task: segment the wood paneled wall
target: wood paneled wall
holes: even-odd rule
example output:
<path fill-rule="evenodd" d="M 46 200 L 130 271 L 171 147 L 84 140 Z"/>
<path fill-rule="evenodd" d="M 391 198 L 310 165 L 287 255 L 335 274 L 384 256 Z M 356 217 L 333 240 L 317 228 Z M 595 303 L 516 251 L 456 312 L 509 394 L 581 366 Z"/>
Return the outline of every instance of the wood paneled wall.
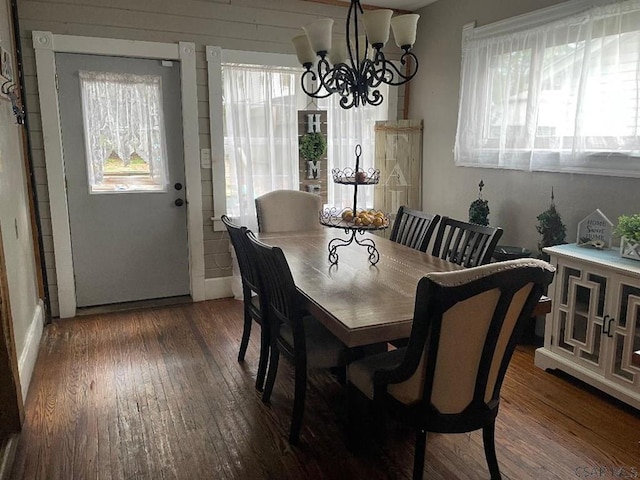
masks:
<path fill-rule="evenodd" d="M 18 5 L 26 78 L 26 99 L 33 150 L 39 203 L 43 227 L 44 251 L 51 296 L 53 314 L 57 315 L 58 309 L 56 277 L 46 173 L 34 54 L 31 36 L 33 30 L 49 31 L 60 34 L 165 42 L 187 41 L 196 43 L 200 148 L 210 148 L 206 59 L 204 50 L 207 45 L 219 46 L 225 49 L 294 54 L 290 39 L 300 31 L 300 27 L 320 17 L 334 17 L 336 32 L 344 32 L 347 9 L 342 5 L 327 4 L 296 0 L 157 0 L 113 0 L 107 3 L 100 0 L 21 0 Z M 211 169 L 202 169 L 203 210 L 203 226 L 205 234 L 205 279 L 231 275 L 231 266 L 226 235 L 221 232 L 214 232 L 211 220 L 213 209 Z M 398 105 L 404 105 L 404 100 L 400 89 Z"/>

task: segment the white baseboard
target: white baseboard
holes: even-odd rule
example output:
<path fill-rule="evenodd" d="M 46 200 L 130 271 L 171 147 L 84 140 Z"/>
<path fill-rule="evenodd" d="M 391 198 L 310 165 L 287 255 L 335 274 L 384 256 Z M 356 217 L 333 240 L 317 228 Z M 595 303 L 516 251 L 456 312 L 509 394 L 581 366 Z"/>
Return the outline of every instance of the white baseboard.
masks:
<path fill-rule="evenodd" d="M 44 309 L 42 300 L 40 300 L 36 308 L 26 336 L 25 346 L 20 356 L 18 367 L 20 381 L 23 400 L 25 400 L 37 358 L 44 325 Z"/>
<path fill-rule="evenodd" d="M 233 297 L 232 286 L 232 277 L 228 276 L 229 277 L 225 277 L 205 279 L 205 299 L 208 300 L 231 297 Z"/>
<path fill-rule="evenodd" d="M 4 449 L 0 449 L 0 480 L 5 480 L 9 478 L 9 474 L 11 470 L 17 448 L 18 439 L 18 435 L 16 434 L 10 436 L 6 444 Z"/>

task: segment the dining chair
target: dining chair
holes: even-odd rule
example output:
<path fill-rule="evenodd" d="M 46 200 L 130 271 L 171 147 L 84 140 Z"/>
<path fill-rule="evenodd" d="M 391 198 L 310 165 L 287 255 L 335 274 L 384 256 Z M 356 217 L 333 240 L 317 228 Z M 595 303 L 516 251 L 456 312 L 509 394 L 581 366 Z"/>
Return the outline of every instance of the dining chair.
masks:
<path fill-rule="evenodd" d="M 246 236 L 242 231 L 242 227 L 232 222 L 228 215 L 222 215 L 221 219 L 227 229 L 231 242 L 235 251 L 241 278 L 243 295 L 244 313 L 244 326 L 238 356 L 238 361 L 243 363 L 249 340 L 253 321 L 261 326 L 260 354 L 255 386 L 257 390 L 262 391 L 264 383 L 269 352 L 270 337 L 269 332 L 269 323 L 266 319 L 266 298 L 259 295 L 261 289 L 260 278 L 254 265 L 250 260 L 250 251 L 251 247 Z"/>
<path fill-rule="evenodd" d="M 493 480 L 501 478 L 495 450 L 495 422 L 500 402 L 500 389 L 521 330 L 528 320 L 535 306 L 554 275 L 554 267 L 539 259 L 519 259 L 451 272 L 427 274 L 417 284 L 413 324 L 408 346 L 362 359 L 350 364 L 348 368 L 348 401 L 349 441 L 352 448 L 363 444 L 363 438 L 370 438 L 370 412 L 396 414 L 416 431 L 413 478 L 417 480 L 423 476 L 427 432 L 446 433 L 462 433 L 482 429 L 486 460 Z"/>
<path fill-rule="evenodd" d="M 434 215 L 420 211 L 411 209 L 405 206 L 400 206 L 394 221 L 390 236 L 390 240 L 410 247 L 421 251 L 426 252 L 433 233 L 440 218 L 440 215 Z"/>
<path fill-rule="evenodd" d="M 489 263 L 503 231 L 500 227 L 483 226 L 453 219 L 443 215 L 440 222 L 432 251 L 433 255 L 465 267 L 474 267 Z"/>
<path fill-rule="evenodd" d="M 322 208 L 322 200 L 320 196 L 307 192 L 295 190 L 276 190 L 260 196 L 255 199 L 258 227 L 259 232 L 274 232 L 320 230 L 322 226 L 319 222 L 319 213 Z"/>
<path fill-rule="evenodd" d="M 252 254 L 258 266 L 265 295 L 268 300 L 271 339 L 268 371 L 262 401 L 269 403 L 276 378 L 280 354 L 294 364 L 294 402 L 288 442 L 295 445 L 298 441 L 303 418 L 307 381 L 308 369 L 342 367 L 344 371 L 347 359 L 347 348 L 331 333 L 304 309 L 301 295 L 297 289 L 285 256 L 280 248 L 269 246 L 259 241 L 248 229 L 245 234 L 253 247 Z"/>

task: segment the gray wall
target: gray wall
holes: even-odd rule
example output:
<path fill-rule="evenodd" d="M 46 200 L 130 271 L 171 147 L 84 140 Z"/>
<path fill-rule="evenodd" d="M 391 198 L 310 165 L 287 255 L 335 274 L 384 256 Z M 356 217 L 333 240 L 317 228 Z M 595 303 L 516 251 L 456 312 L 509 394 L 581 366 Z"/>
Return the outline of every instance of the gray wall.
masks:
<path fill-rule="evenodd" d="M 491 224 L 506 229 L 501 244 L 521 246 L 536 250 L 539 236 L 535 228 L 537 215 L 548 207 L 552 186 L 555 194 L 555 203 L 567 228 L 567 241 L 575 242 L 578 222 L 598 207 L 615 224 L 620 214 L 640 212 L 640 180 L 577 174 L 535 173 L 453 166 L 453 151 L 456 129 L 461 57 L 461 35 L 464 24 L 474 21 L 480 26 L 562 2 L 550 0 L 440 0 L 420 11 L 421 15 L 416 49 L 421 69 L 411 86 L 411 98 L 409 118 L 424 118 L 423 187 L 423 206 L 425 210 L 467 220 L 470 203 L 477 197 L 477 186 L 481 178 L 485 182 L 484 197 L 489 201 Z"/>
<path fill-rule="evenodd" d="M 336 21 L 336 30 L 343 30 L 347 8 L 298 0 L 156 0 L 152 2 L 146 0 L 51 0 L 43 1 L 21 0 L 19 4 L 20 25 L 27 85 L 26 94 L 32 136 L 45 248 L 45 252 L 53 315 L 58 313 L 56 277 L 43 145 L 34 52 L 32 46 L 32 31 L 39 30 L 60 34 L 166 42 L 186 41 L 196 43 L 200 148 L 210 148 L 208 109 L 207 75 L 205 53 L 205 45 L 219 46 L 225 49 L 294 54 L 290 39 L 301 31 L 299 27 L 321 17 L 333 17 Z M 211 170 L 202 170 L 203 210 L 203 224 L 205 243 L 205 279 L 231 275 L 227 235 L 215 232 L 210 219 L 213 213 L 212 198 Z M 399 97 L 399 106 L 403 105 L 403 98 Z"/>

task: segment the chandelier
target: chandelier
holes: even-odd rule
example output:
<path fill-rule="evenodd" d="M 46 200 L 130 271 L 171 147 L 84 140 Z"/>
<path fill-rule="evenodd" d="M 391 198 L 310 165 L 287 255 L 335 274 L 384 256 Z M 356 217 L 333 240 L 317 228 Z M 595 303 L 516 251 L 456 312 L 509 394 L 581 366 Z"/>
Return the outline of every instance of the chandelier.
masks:
<path fill-rule="evenodd" d="M 378 88 L 382 84 L 398 86 L 410 81 L 416 74 L 418 67 L 417 57 L 410 51 L 415 41 L 419 15 L 415 14 L 398 15 L 392 18 L 393 10 L 388 9 L 368 10 L 364 12 L 359 0 L 351 0 L 346 21 L 346 38 L 332 37 L 333 19 L 321 19 L 303 27 L 305 33 L 292 39 L 298 59 L 306 70 L 302 76 L 302 89 L 308 95 L 315 98 L 325 98 L 336 93 L 341 96 L 340 106 L 345 109 L 367 104 L 380 105 L 384 99 Z M 388 40 L 390 27 L 393 32 L 396 43 L 403 51 L 400 60 L 400 68 L 393 62 L 386 59 L 382 49 Z M 362 21 L 366 35 L 359 34 L 359 16 L 362 16 Z M 401 68 L 406 68 L 406 73 L 401 72 Z"/>

